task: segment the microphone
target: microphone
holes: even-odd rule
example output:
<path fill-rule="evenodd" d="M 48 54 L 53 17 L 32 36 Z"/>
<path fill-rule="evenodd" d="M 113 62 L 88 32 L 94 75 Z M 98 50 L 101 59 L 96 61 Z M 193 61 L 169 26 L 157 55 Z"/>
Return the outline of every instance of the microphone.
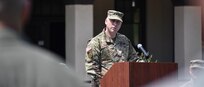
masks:
<path fill-rule="evenodd" d="M 138 44 L 137 47 L 139 49 L 143 52 L 145 56 L 149 56 L 149 53 L 145 51 L 145 50 L 142 46 L 142 44 Z"/>

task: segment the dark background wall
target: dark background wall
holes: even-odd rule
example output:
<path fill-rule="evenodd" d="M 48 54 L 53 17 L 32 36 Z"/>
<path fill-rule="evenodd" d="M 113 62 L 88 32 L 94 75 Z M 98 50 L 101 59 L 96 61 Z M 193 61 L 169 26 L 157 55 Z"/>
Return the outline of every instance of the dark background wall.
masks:
<path fill-rule="evenodd" d="M 65 58 L 65 7 L 64 7 L 65 5 L 63 0 L 33 0 L 32 2 L 32 6 L 31 17 L 26 27 L 24 32 L 26 36 L 30 37 L 29 39 L 31 43 L 32 43 L 47 49 L 58 54 L 64 58 Z"/>

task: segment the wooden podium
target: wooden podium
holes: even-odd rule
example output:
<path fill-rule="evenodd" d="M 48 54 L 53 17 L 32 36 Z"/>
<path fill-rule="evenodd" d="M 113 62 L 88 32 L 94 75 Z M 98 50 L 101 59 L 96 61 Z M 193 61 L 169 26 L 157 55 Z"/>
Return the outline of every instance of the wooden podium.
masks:
<path fill-rule="evenodd" d="M 173 72 L 177 72 L 177 67 L 178 69 L 177 63 L 145 63 L 127 62 L 123 62 L 119 63 L 115 63 L 101 80 L 101 87 L 136 87 L 140 86 L 145 85 L 150 82 L 154 81 L 160 78 L 172 73 Z"/>

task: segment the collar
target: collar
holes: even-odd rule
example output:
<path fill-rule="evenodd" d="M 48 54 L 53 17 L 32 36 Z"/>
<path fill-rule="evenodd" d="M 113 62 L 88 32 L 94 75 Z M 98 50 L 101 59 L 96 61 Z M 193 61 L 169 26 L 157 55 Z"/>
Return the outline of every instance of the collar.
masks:
<path fill-rule="evenodd" d="M 2 40 L 6 41 L 19 40 L 27 40 L 25 39 L 20 35 L 22 34 L 16 33 L 18 32 L 14 30 L 9 28 L 1 28 L 0 31 L 0 38 L 1 42 Z"/>
<path fill-rule="evenodd" d="M 116 41 L 118 34 L 115 35 L 117 36 L 113 39 L 107 36 L 105 32 L 106 29 L 104 28 L 102 32 L 103 38 L 104 41 L 108 44 L 112 44 Z"/>

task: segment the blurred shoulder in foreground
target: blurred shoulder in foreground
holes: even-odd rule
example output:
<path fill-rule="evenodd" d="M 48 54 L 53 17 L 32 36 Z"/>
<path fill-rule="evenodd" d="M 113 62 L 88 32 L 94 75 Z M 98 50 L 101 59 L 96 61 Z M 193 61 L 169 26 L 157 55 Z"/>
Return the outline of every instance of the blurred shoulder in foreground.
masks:
<path fill-rule="evenodd" d="M 31 4 L 30 5 L 30 0 L 0 0 L 0 87 L 85 87 L 85 84 L 80 79 L 80 78 L 75 75 L 74 71 L 70 68 L 66 68 L 59 63 L 63 63 L 62 62 L 58 56 L 31 44 L 30 44 L 24 40 L 22 38 L 20 34 L 22 30 L 23 25 L 25 24 L 28 17 Z"/>

